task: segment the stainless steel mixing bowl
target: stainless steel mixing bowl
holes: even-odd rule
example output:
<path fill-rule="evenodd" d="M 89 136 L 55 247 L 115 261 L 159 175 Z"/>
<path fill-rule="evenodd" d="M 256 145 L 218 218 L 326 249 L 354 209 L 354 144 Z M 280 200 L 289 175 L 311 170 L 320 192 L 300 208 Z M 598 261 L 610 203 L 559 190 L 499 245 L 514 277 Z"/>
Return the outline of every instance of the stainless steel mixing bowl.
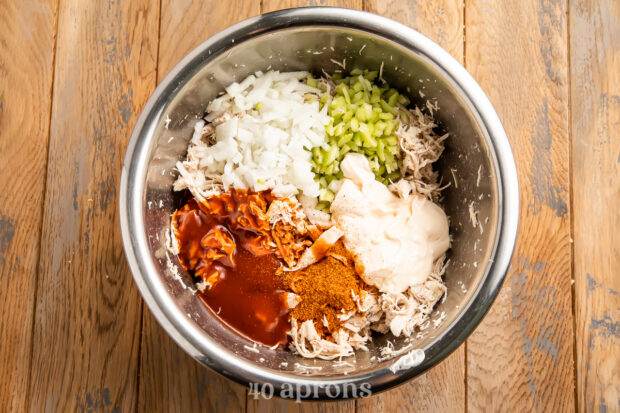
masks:
<path fill-rule="evenodd" d="M 517 174 L 509 143 L 496 112 L 479 86 L 460 64 L 436 44 L 420 34 L 391 20 L 360 11 L 330 8 L 305 8 L 280 11 L 252 18 L 235 25 L 209 39 L 183 59 L 160 84 L 141 113 L 128 146 L 122 172 L 120 191 L 120 217 L 125 252 L 136 283 L 146 303 L 161 325 L 184 350 L 201 363 L 242 384 L 268 384 L 265 388 L 280 396 L 280 390 L 292 390 L 288 395 L 324 398 L 357 396 L 350 390 L 363 385 L 373 392 L 390 388 L 423 372 L 443 359 L 465 340 L 488 310 L 504 279 L 516 238 L 519 205 Z M 171 212 L 179 206 L 180 197 L 171 190 L 176 176 L 175 162 L 183 158 L 196 120 L 203 115 L 208 102 L 233 81 L 238 81 L 258 70 L 277 69 L 281 71 L 309 70 L 318 75 L 341 70 L 343 64 L 348 69 L 357 68 L 382 69 L 384 79 L 403 92 L 407 92 L 414 103 L 423 106 L 429 100 L 438 103 L 440 109 L 435 113 L 440 129 L 451 134 L 438 167 L 444 182 L 451 184 L 444 192 L 443 205 L 450 219 L 453 242 L 445 278 L 448 290 L 447 298 L 437 306 L 428 329 L 409 340 L 385 335 L 374 338 L 367 352 L 361 351 L 347 363 L 304 359 L 289 352 L 261 347 L 257 353 L 251 343 L 221 324 L 191 291 L 191 281 L 165 253 L 165 236 Z M 390 359 L 381 358 L 380 351 L 389 339 L 397 350 L 406 348 L 424 349 L 425 358 L 420 365 L 400 370 L 391 369 L 401 356 Z M 478 226 L 473 226 L 470 217 L 470 207 L 477 211 Z"/>

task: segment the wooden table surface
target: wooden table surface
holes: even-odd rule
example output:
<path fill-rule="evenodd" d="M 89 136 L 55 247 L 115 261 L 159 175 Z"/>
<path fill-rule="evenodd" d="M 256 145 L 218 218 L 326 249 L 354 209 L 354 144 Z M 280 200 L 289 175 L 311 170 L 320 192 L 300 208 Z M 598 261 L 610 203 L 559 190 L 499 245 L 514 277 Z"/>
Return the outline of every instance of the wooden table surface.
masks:
<path fill-rule="evenodd" d="M 0 412 L 91 412 L 296 411 L 365 412 L 388 411 L 570 411 L 605 412 L 620 410 L 620 0 L 431 0 L 251 1 L 163 0 L 157 1 L 1 0 L 0 13 Z M 312 4 L 334 5 L 371 11 L 398 20 L 438 42 L 468 69 L 491 99 L 509 136 L 518 168 L 521 193 L 519 236 L 510 270 L 498 298 L 480 326 L 458 350 L 426 374 L 395 389 L 358 401 L 301 404 L 280 400 L 254 400 L 245 389 L 201 367 L 174 344 L 145 307 L 131 277 L 122 249 L 117 207 L 119 177 L 125 148 L 138 115 L 155 86 L 186 53 L 215 33 L 242 19 L 275 9 Z"/>

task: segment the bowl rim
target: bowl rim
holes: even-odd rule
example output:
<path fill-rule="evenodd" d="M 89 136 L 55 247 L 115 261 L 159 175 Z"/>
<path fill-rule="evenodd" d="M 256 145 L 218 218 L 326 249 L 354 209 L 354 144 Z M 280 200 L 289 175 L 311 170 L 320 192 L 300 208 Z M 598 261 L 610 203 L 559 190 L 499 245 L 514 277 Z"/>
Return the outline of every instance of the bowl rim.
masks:
<path fill-rule="evenodd" d="M 327 386 L 361 386 L 368 383 L 373 394 L 400 384 L 426 371 L 452 353 L 473 331 L 490 308 L 504 280 L 516 241 L 519 212 L 519 192 L 516 166 L 508 139 L 498 116 L 489 100 L 478 84 L 462 65 L 438 45 L 415 30 L 387 18 L 359 10 L 325 7 L 308 7 L 281 10 L 253 17 L 231 26 L 208 39 L 183 58 L 160 83 L 145 105 L 137 121 L 128 144 L 122 168 L 119 195 L 119 214 L 124 251 L 135 282 L 144 300 L 159 323 L 178 345 L 200 363 L 243 385 L 271 383 L 276 389 L 293 388 L 292 397 L 298 397 L 300 389 L 313 388 L 318 399 L 334 399 L 325 391 Z M 289 28 L 335 26 L 369 33 L 386 39 L 424 56 L 438 68 L 447 81 L 461 93 L 461 97 L 475 116 L 478 126 L 487 140 L 490 154 L 496 170 L 496 183 L 498 192 L 498 223 L 494 250 L 478 289 L 462 311 L 441 336 L 425 349 L 426 357 L 419 365 L 393 373 L 388 366 L 368 372 L 363 372 L 335 378 L 320 376 L 300 376 L 261 367 L 231 353 L 218 350 L 219 345 L 204 338 L 175 305 L 162 283 L 155 283 L 157 272 L 150 258 L 143 217 L 143 196 L 145 187 L 148 156 L 157 124 L 171 99 L 202 66 L 232 47 L 257 36 Z"/>

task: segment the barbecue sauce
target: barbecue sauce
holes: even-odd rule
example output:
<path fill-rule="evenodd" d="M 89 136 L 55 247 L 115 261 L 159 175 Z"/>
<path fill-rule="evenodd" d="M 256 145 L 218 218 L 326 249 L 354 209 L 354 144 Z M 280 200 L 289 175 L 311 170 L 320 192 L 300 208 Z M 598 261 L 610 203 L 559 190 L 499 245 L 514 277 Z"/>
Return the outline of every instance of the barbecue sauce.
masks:
<path fill-rule="evenodd" d="M 288 318 L 289 312 L 281 279 L 276 273 L 281 264 L 275 254 L 275 249 L 266 248 L 263 235 L 260 231 L 256 232 L 246 225 L 239 225 L 239 208 L 243 209 L 245 194 L 234 194 L 225 199 L 223 208 L 216 208 L 214 213 L 213 203 L 208 207 L 190 199 L 186 205 L 175 212 L 172 221 L 179 248 L 178 258 L 183 269 L 198 280 L 206 280 L 209 284 L 205 290 L 197 293 L 201 300 L 219 319 L 239 334 L 257 342 L 270 346 L 287 343 L 287 333 L 290 329 Z"/>

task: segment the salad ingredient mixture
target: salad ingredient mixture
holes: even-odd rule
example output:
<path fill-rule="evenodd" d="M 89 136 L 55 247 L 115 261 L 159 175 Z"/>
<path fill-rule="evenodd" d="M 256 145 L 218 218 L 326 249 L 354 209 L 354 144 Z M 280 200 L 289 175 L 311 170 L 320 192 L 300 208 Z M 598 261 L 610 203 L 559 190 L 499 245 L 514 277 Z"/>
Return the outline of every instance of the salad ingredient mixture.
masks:
<path fill-rule="evenodd" d="M 191 192 L 188 202 L 174 213 L 171 220 L 172 250 L 182 268 L 195 280 L 199 296 L 218 318 L 246 338 L 268 345 L 282 345 L 305 357 L 329 359 L 353 355 L 356 350 L 364 350 L 374 331 L 408 336 L 429 324 L 429 315 L 446 290 L 442 280 L 446 252 L 450 245 L 448 218 L 436 203 L 441 189 L 438 174 L 431 166 L 441 155 L 447 135 L 437 136 L 433 113 L 438 108 L 428 103 L 425 109 L 407 108 L 410 100 L 382 81 L 376 71 L 354 70 L 347 77 L 339 74 L 316 78 L 306 72 L 259 72 L 226 88 L 226 93 L 210 102 L 205 117 L 197 123 L 184 160 L 177 163 L 179 175 L 173 189 Z"/>

